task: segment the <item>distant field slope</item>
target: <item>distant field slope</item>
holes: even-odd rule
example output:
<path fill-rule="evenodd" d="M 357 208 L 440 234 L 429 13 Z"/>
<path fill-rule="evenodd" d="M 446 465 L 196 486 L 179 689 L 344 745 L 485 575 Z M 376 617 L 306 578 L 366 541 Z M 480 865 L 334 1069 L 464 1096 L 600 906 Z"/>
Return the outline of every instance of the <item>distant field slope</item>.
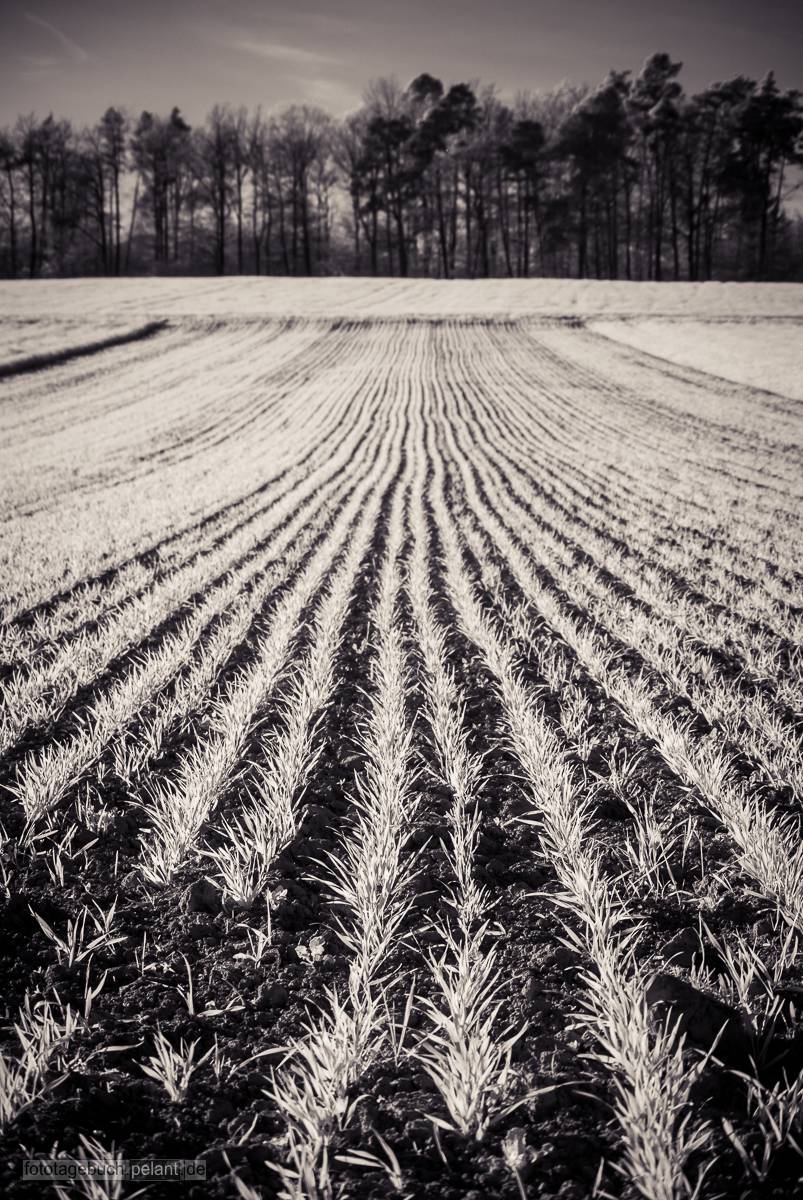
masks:
<path fill-rule="evenodd" d="M 0 282 L 0 313 L 21 317 L 74 317 L 79 313 L 91 319 L 148 320 L 163 316 L 383 317 L 406 316 L 520 316 L 530 314 L 566 317 L 679 315 L 704 317 L 743 316 L 803 316 L 803 284 L 641 283 L 558 279 L 449 281 L 354 278 L 225 277 L 184 279 L 158 278 Z"/>
<path fill-rule="evenodd" d="M 152 336 L 164 327 L 161 321 L 132 326 L 113 322 L 89 326 L 84 319 L 51 320 L 31 318 L 27 320 L 0 318 L 0 378 L 53 366 L 72 358 L 87 356 L 120 345 Z"/>
<path fill-rule="evenodd" d="M 614 321 L 596 320 L 589 322 L 589 327 L 606 336 L 653 355 L 731 380 L 803 400 L 803 318 L 792 320 L 771 320 L 755 318 L 743 320 L 665 319 Z"/>
<path fill-rule="evenodd" d="M 803 1167 L 803 754 L 803 410 L 783 339 L 798 337 L 802 289 L 550 283 L 441 285 L 344 279 L 74 282 L 0 286 L 0 364 L 41 355 L 31 368 L 0 380 L 0 1194 L 26 1200 L 19 1160 L 40 1155 L 203 1159 L 209 1178 L 192 1196 L 449 1200 L 604 1196 L 666 1200 L 796 1196 Z"/>

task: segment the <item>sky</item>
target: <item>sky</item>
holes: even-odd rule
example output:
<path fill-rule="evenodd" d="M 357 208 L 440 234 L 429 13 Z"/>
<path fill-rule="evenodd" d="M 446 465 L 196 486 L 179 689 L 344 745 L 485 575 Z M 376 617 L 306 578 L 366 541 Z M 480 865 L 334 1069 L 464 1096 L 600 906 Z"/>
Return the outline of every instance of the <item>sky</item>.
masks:
<path fill-rule="evenodd" d="M 518 90 L 544 90 L 564 81 L 596 83 L 612 68 L 637 70 L 649 53 L 663 49 L 685 64 L 681 77 L 688 92 L 740 73 L 759 78 L 773 68 L 781 86 L 803 88 L 803 0 L 537 0 L 2 0 L 0 20 L 0 126 L 11 123 L 21 112 L 68 117 L 78 124 L 94 122 L 111 103 L 137 114 L 145 108 L 164 113 L 177 104 L 191 123 L 199 122 L 216 101 L 270 110 L 296 103 L 316 104 L 339 116 L 358 106 L 364 86 L 377 76 L 394 75 L 404 84 L 425 70 L 449 83 L 464 81 L 494 82 L 503 98 L 512 99 Z"/>

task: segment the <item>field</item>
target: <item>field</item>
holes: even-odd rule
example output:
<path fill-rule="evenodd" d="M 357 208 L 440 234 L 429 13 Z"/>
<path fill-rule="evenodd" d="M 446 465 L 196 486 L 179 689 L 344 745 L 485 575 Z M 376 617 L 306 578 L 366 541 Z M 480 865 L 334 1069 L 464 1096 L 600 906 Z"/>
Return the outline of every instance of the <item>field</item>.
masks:
<path fill-rule="evenodd" d="M 569 281 L 166 280 L 0 284 L 0 889 L 1 907 L 0 1191 L 12 1198 L 42 1193 L 19 1179 L 23 1157 L 200 1159 L 205 1183 L 151 1183 L 149 1196 L 418 1198 L 791 1197 L 803 1183 L 803 715 L 803 286 L 594 284 Z M 117 1196 L 84 1184 L 62 1195 Z"/>

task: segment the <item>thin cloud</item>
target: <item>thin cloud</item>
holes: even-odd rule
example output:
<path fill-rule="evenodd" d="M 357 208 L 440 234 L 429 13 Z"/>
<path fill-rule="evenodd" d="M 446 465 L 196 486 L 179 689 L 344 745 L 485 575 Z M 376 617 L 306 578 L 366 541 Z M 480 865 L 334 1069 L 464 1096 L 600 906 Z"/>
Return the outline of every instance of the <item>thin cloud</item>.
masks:
<path fill-rule="evenodd" d="M 360 103 L 360 91 L 350 85 L 333 80 L 321 79 L 298 81 L 306 99 L 330 110 L 334 115 L 341 116 L 354 109 Z"/>
<path fill-rule="evenodd" d="M 63 60 L 57 56 L 45 55 L 33 55 L 23 54 L 18 56 L 18 61 L 32 72 L 52 70 L 56 68 L 62 64 Z"/>
<path fill-rule="evenodd" d="M 243 37 L 224 38 L 224 44 L 230 49 L 243 53 L 247 53 L 266 60 L 278 61 L 296 65 L 314 65 L 331 64 L 339 61 L 331 56 L 299 47 L 274 42 L 258 41 Z"/>
<path fill-rule="evenodd" d="M 75 63 L 84 63 L 89 61 L 90 55 L 85 49 L 49 22 L 33 13 L 27 12 L 24 15 L 28 22 L 41 28 L 57 39 L 65 53 L 68 61 Z M 54 65 L 64 61 L 47 56 L 33 56 L 30 61 L 38 61 L 40 66 L 46 62 L 50 65 Z"/>

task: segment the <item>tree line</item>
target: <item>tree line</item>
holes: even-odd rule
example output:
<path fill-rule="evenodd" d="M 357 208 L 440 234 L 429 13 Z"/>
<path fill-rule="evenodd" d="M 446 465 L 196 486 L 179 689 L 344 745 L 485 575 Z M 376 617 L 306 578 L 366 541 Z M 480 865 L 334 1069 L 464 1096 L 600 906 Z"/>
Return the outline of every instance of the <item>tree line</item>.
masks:
<path fill-rule="evenodd" d="M 548 92 L 523 94 L 506 105 L 491 88 L 463 82 L 447 86 L 425 73 L 405 87 L 386 77 L 369 85 L 361 108 L 339 121 L 311 106 L 293 106 L 273 116 L 216 104 L 202 125 L 192 129 L 177 106 L 166 116 L 144 111 L 137 120 L 113 106 L 91 128 L 77 129 L 67 120 L 27 115 L 0 132 L 0 273 L 9 278 L 87 274 L 363 274 L 442 277 L 563 276 L 634 279 L 803 278 L 803 220 L 788 204 L 803 162 L 803 99 L 797 90 L 781 90 L 771 72 L 761 82 L 740 76 L 688 96 L 679 79 L 682 64 L 661 52 L 650 57 L 639 73 L 613 72 L 596 88 L 564 84 Z"/>

